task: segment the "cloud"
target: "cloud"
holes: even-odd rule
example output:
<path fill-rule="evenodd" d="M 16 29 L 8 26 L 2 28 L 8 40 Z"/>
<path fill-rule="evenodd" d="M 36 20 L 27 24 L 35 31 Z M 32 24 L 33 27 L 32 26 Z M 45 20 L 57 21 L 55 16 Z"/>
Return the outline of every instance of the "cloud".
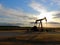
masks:
<path fill-rule="evenodd" d="M 46 23 L 42 23 L 43 24 L 43 27 L 60 27 L 60 23 L 57 22 L 47 22 L 47 24 Z M 34 22 L 30 22 L 30 24 L 32 24 L 34 26 Z M 37 25 L 39 25 L 39 23 Z M 47 26 L 46 26 L 47 25 Z"/>
<path fill-rule="evenodd" d="M 54 11 L 47 11 L 49 10 L 45 8 L 47 7 L 43 7 L 45 6 L 40 3 L 38 3 L 34 1 L 32 1 L 29 5 L 29 6 L 40 13 L 41 14 L 37 14 L 39 15 L 38 18 L 42 18 L 45 17 L 49 20 L 47 21 L 51 21 L 54 16 L 53 15 L 58 12 Z"/>
<path fill-rule="evenodd" d="M 30 24 L 34 24 L 36 22 L 30 22 Z"/>
<path fill-rule="evenodd" d="M 23 11 L 23 9 L 19 10 L 18 9 L 7 8 L 2 5 L 2 4 L 0 4 L 0 15 L 5 17 L 4 18 L 3 17 L 2 18 L 0 18 L 0 22 L 8 22 L 8 23 L 21 23 L 21 24 L 28 25 L 30 24 L 31 25 L 31 23 L 33 23 L 35 20 L 38 19 L 38 16 L 34 14 L 31 14 L 31 13 L 27 13 Z M 37 15 L 41 16 L 41 17 L 46 16 L 47 18 L 49 17 L 51 20 L 53 19 L 53 21 L 55 21 L 54 19 L 56 19 L 56 17 L 58 18 L 58 17 L 60 17 L 57 13 L 58 13 L 58 11 L 48 11 L 48 9 L 46 9 L 46 7 L 45 8 L 43 4 L 39 3 L 38 2 L 35 2 L 35 0 L 28 4 L 29 7 L 39 12 L 40 14 Z M 50 15 L 52 18 L 50 18 Z M 54 16 L 55 18 L 53 18 Z M 46 0 L 43 0 L 46 1 Z M 55 16 L 57 16 L 55 17 Z M 30 22 L 32 22 L 30 23 Z M 52 1 L 53 2 L 53 1 Z"/>
<path fill-rule="evenodd" d="M 18 23 L 27 24 L 27 23 L 36 19 L 36 16 L 34 14 L 26 13 L 23 11 L 21 10 L 23 9 L 20 10 L 9 8 L 4 7 L 1 3 L 0 5 L 0 16 L 3 16 L 0 18 L 0 22 L 11 23 Z M 3 17 L 4 15 L 4 19 Z M 6 17 L 6 18 L 5 19 L 5 17 Z"/>
<path fill-rule="evenodd" d="M 45 12 L 46 12 L 46 8 L 41 4 L 38 3 L 34 1 L 32 1 L 29 5 L 30 7 L 37 11 L 42 13 Z"/>
<path fill-rule="evenodd" d="M 0 9 L 2 9 L 2 4 L 0 4 Z"/>
<path fill-rule="evenodd" d="M 19 23 L 3 23 L 5 22 L 1 23 L 0 21 L 0 26 L 20 26 L 25 24 Z"/>
<path fill-rule="evenodd" d="M 43 7 L 45 6 L 40 3 L 33 1 L 29 4 L 29 6 L 40 13 L 38 17 L 40 17 L 40 18 L 44 16 L 46 16 L 48 21 L 48 25 L 53 26 L 53 27 L 58 26 L 60 25 L 60 20 L 59 22 L 60 15 L 60 11 L 57 10 L 56 12 L 56 10 L 52 11 L 47 11 L 49 10 L 45 8 L 47 7 Z M 30 24 L 34 24 L 34 22 L 30 22 Z M 51 3 L 52 3 L 52 2 L 51 1 Z M 54 17 L 55 17 L 55 18 L 54 19 Z M 56 18 L 57 18 L 57 19 L 56 20 Z M 49 27 L 50 26 L 48 26 L 48 27 Z"/>
<path fill-rule="evenodd" d="M 50 18 L 51 16 L 53 20 L 53 16 L 54 18 L 56 14 L 60 12 L 60 11 L 56 10 L 52 11 L 48 11 L 48 8 L 47 10 L 45 6 L 44 8 L 44 5 L 40 3 L 33 1 L 29 4 L 29 6 L 40 13 L 39 15 L 42 16 L 40 18 L 44 16 L 49 17 Z M 57 16 L 59 17 L 58 14 Z M 47 0 L 43 0 L 45 1 Z M 56 0 L 56 1 L 57 1 L 58 0 Z M 52 2 L 51 1 L 51 3 L 52 3 Z"/>
<path fill-rule="evenodd" d="M 46 2 L 49 0 L 40 0 L 45 3 Z"/>
<path fill-rule="evenodd" d="M 56 10 L 51 11 L 53 10 L 49 11 L 47 11 L 49 10 L 45 8 L 47 7 L 43 7 L 45 6 L 41 3 L 37 3 L 39 2 L 32 1 L 29 5 L 29 6 L 40 13 L 38 17 L 41 18 L 41 17 L 46 16 L 48 21 L 48 25 L 46 26 L 51 27 L 60 27 L 60 19 L 59 21 L 60 17 L 60 11 Z M 54 4 L 57 4 L 60 8 L 59 3 L 60 5 L 60 0 L 56 0 L 56 3 L 55 0 L 50 0 L 51 2 L 50 1 L 50 6 L 54 6 Z M 49 0 L 45 1 L 47 0 L 43 0 L 46 4 L 48 1 Z M 34 24 L 34 22 L 30 22 L 30 24 Z"/>
<path fill-rule="evenodd" d="M 55 17 L 53 18 L 60 18 L 60 11 L 58 12 L 54 15 Z"/>
<path fill-rule="evenodd" d="M 60 24 L 60 23 L 56 22 L 48 22 L 48 24 Z"/>
<path fill-rule="evenodd" d="M 59 6 L 60 6 L 60 0 L 51 0 L 51 1 Z"/>
<path fill-rule="evenodd" d="M 60 6 L 60 0 L 40 0 L 44 3 L 50 2 L 49 3 L 50 5 L 54 5 L 55 4 L 59 6 Z"/>
<path fill-rule="evenodd" d="M 47 27 L 60 27 L 60 23 L 58 22 L 48 22 L 47 25 Z"/>
<path fill-rule="evenodd" d="M 47 22 L 47 24 L 60 24 L 59 22 Z M 34 24 L 36 22 L 31 22 L 29 23 Z M 44 22 L 43 24 L 45 24 Z"/>

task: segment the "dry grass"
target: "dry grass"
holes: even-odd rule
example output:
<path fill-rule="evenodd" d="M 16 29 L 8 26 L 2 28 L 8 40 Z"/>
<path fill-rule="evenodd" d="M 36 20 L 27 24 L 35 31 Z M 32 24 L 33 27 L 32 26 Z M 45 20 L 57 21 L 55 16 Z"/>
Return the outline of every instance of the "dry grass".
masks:
<path fill-rule="evenodd" d="M 26 40 L 30 40 L 30 41 L 37 41 L 38 42 L 44 41 L 44 42 L 47 41 L 48 42 L 48 41 L 60 41 L 60 33 L 56 33 L 56 32 L 31 32 L 31 33 L 29 32 L 27 33 L 26 31 L 28 30 L 12 30 L 12 31 L 0 31 L 0 32 L 18 32 L 19 33 L 19 36 L 17 35 L 15 37 L 2 36 L 2 37 L 0 37 L 0 39 L 16 38 L 16 40 L 17 42 L 9 42 L 9 41 L 5 42 L 4 41 L 3 42 L 0 42 L 0 45 L 33 45 L 32 43 L 26 43 Z M 22 40 L 25 40 L 24 42 L 21 42 Z M 17 40 L 20 40 L 20 42 L 18 41 Z M 26 33 L 25 33 L 26 32 Z M 13 39 L 12 39 L 13 40 Z M 25 42 L 25 43 L 24 43 Z"/>
<path fill-rule="evenodd" d="M 50 33 L 43 32 L 41 33 L 40 33 L 36 34 L 38 33 L 35 34 L 31 33 L 33 34 L 28 34 L 24 35 L 26 34 L 18 36 L 17 35 L 16 39 L 23 40 L 28 40 L 41 41 L 60 41 L 60 34 L 58 33 L 52 33 L 54 32 Z"/>
<path fill-rule="evenodd" d="M 14 42 L 0 42 L 0 45 L 18 45 Z"/>
<path fill-rule="evenodd" d="M 36 40 L 45 41 L 60 41 L 60 34 L 53 34 L 46 33 L 38 35 L 35 39 L 32 40 Z"/>
<path fill-rule="evenodd" d="M 32 33 L 28 33 L 18 36 L 16 36 L 16 40 L 20 40 L 16 43 L 19 45 L 60 45 L 60 33 L 52 32 L 39 32 L 41 33 L 37 32 L 36 33 L 34 32 Z"/>

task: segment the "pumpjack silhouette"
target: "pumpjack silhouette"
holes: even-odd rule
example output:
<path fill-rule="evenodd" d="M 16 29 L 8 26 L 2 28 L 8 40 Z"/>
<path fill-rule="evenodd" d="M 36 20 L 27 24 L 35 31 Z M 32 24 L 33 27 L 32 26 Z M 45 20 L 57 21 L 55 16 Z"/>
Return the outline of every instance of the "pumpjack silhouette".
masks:
<path fill-rule="evenodd" d="M 43 30 L 43 28 L 42 21 L 45 20 L 47 25 L 47 18 L 45 17 L 41 19 L 37 19 L 34 24 L 34 28 L 33 26 L 32 30 L 37 31 L 38 31 L 37 25 L 39 20 L 39 26 L 40 30 L 38 30 L 42 32 Z"/>

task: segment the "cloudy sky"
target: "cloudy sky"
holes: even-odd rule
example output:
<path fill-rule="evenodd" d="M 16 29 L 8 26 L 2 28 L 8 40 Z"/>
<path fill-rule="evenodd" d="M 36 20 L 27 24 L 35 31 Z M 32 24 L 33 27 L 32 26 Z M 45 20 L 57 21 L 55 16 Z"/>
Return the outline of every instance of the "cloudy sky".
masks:
<path fill-rule="evenodd" d="M 0 0 L 0 25 L 11 25 L 24 26 L 33 26 L 34 24 L 32 23 L 36 21 L 34 20 L 40 19 L 44 17 L 48 18 L 47 19 L 47 27 L 60 27 L 60 0 Z M 45 21 L 43 21 L 43 26 L 46 27 Z"/>

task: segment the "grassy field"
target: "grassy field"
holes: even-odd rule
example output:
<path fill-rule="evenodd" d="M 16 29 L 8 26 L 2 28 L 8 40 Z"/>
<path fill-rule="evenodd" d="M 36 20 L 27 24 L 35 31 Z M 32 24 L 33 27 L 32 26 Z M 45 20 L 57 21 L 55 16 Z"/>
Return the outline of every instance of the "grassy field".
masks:
<path fill-rule="evenodd" d="M 44 28 L 44 32 L 43 30 L 43 32 L 38 32 L 40 31 L 36 32 L 31 32 L 31 30 L 29 30 L 33 27 L 23 27 L 17 28 L 17 26 L 15 30 L 15 28 L 12 29 L 11 27 L 9 28 L 6 27 L 6 30 L 2 29 L 4 30 L 1 30 L 2 28 L 0 30 L 0 45 L 60 45 L 60 31 L 59 33 L 60 29 L 60 28 Z M 46 30 L 48 30 L 48 32 L 45 31 Z M 5 28 L 5 27 L 4 26 L 4 28 Z M 10 31 L 10 29 L 11 29 L 11 30 Z M 55 31 L 52 31 L 53 30 Z"/>
<path fill-rule="evenodd" d="M 21 42 L 22 44 L 23 45 L 23 43 L 27 45 L 29 44 L 34 45 L 41 45 L 39 44 L 44 45 L 50 45 L 51 44 L 52 45 L 57 44 L 55 45 L 60 45 L 60 33 L 52 32 L 33 32 L 31 33 L 23 34 L 19 36 L 16 37 L 16 39 L 19 45 Z"/>

